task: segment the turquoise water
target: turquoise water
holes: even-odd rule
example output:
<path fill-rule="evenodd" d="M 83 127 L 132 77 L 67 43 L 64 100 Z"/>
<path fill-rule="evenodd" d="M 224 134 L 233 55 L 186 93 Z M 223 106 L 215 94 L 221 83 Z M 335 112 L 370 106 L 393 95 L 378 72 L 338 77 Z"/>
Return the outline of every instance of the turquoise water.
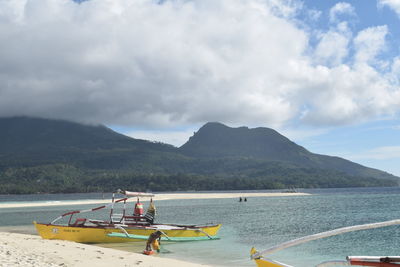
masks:
<path fill-rule="evenodd" d="M 346 226 L 390 220 L 400 218 L 400 188 L 361 188 L 354 189 L 303 190 L 313 195 L 307 196 L 277 197 L 260 197 L 248 198 L 248 202 L 240 202 L 236 199 L 170 200 L 156 202 L 158 215 L 156 221 L 166 223 L 181 223 L 190 224 L 219 223 L 223 224 L 219 234 L 222 239 L 214 241 L 207 241 L 163 244 L 163 253 L 159 256 L 174 258 L 218 266 L 256 266 L 249 259 L 249 251 L 252 246 L 262 250 L 279 243 L 303 236 Z M 310 267 L 327 260 L 344 260 L 347 255 L 400 255 L 400 226 L 392 226 L 386 228 L 349 233 L 339 236 L 314 241 L 273 254 L 271 258 L 299 267 Z M 32 232 L 34 228 L 30 225 L 33 220 L 47 222 L 67 211 L 95 207 L 82 205 L 78 207 L 72 206 L 0 209 L 0 229 L 24 232 Z M 102 194 L 77 194 L 65 195 L 0 196 L 0 201 L 11 202 L 32 200 L 37 201 L 53 201 L 69 199 L 92 199 L 101 198 Z M 144 244 L 120 244 L 119 249 L 134 251 L 141 251 Z"/>

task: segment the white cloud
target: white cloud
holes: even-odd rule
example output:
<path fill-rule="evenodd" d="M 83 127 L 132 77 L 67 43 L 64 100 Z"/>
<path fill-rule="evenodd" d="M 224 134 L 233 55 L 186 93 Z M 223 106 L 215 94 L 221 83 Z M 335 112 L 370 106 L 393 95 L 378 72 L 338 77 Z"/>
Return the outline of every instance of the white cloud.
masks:
<path fill-rule="evenodd" d="M 267 0 L 267 2 L 270 7 L 272 12 L 279 16 L 287 17 L 291 17 L 295 16 L 298 11 L 303 8 L 303 4 L 301 1 L 293 0 Z"/>
<path fill-rule="evenodd" d="M 315 76 L 320 76 L 320 79 L 315 79 L 315 87 L 319 88 L 309 101 L 309 111 L 304 112 L 303 116 L 303 120 L 313 124 L 326 125 L 343 125 L 362 122 L 388 114 L 394 114 L 400 104 L 399 91 L 398 87 L 391 84 L 378 72 L 368 65 L 357 65 L 353 68 L 346 65 L 341 65 L 330 69 L 324 67 L 315 72 Z"/>
<path fill-rule="evenodd" d="M 400 84 L 400 57 L 397 57 L 393 59 L 393 63 L 392 63 L 390 71 L 387 75 L 388 80 L 392 83 L 395 84 Z"/>
<path fill-rule="evenodd" d="M 129 1 L 125 0 L 105 1 L 93 0 L 77 4 L 71 1 L 39 0 L 27 0 L 24 7 L 10 5 L 14 9 L 22 8 L 24 16 L 19 23 L 9 20 L 0 27 L 0 59 L 2 63 L 0 82 L 0 114 L 4 116 L 22 113 L 43 116 L 51 116 L 109 123 L 166 125 L 211 120 L 252 122 L 257 121 L 275 124 L 290 118 L 293 111 L 273 77 L 286 70 L 290 61 L 299 59 L 307 41 L 306 34 L 284 19 L 273 15 L 270 8 L 260 1 L 165 1 L 162 5 L 150 0 Z M 273 112 L 279 112 L 279 119 Z"/>
<path fill-rule="evenodd" d="M 126 132 L 124 134 L 133 138 L 138 139 L 160 142 L 173 145 L 179 147 L 188 141 L 189 137 L 193 135 L 195 131 L 197 131 L 199 127 L 194 127 L 196 128 L 181 130 L 171 130 L 167 131 L 157 130 L 137 130 Z"/>
<path fill-rule="evenodd" d="M 384 26 L 366 29 L 357 34 L 350 31 L 344 22 L 337 23 L 335 27 L 320 35 L 320 42 L 314 53 L 309 43 L 312 34 L 299 26 L 293 17 L 302 6 L 300 1 L 228 0 L 168 0 L 161 3 L 151 0 L 91 0 L 78 4 L 68 0 L 3 0 L 0 13 L 0 116 L 27 115 L 68 119 L 117 125 L 165 127 L 199 124 L 209 121 L 219 121 L 230 124 L 278 127 L 300 118 L 303 123 L 330 125 L 358 122 L 399 111 L 400 94 L 394 74 L 398 68 L 393 65 L 389 73 L 384 73 L 375 66 L 377 56 L 385 46 L 385 37 L 388 31 Z M 351 13 L 348 5 L 342 2 L 342 7 L 334 9 L 332 16 Z M 355 62 L 348 61 L 350 44 L 354 44 Z"/>
<path fill-rule="evenodd" d="M 355 11 L 354 7 L 350 4 L 346 2 L 338 2 L 330 9 L 329 16 L 330 22 L 337 22 L 339 21 L 338 16 L 341 15 L 355 16 Z"/>
<path fill-rule="evenodd" d="M 387 6 L 393 10 L 400 16 L 400 1 L 398 0 L 378 0 L 378 7 L 380 7 Z"/>
<path fill-rule="evenodd" d="M 361 152 L 357 154 L 349 155 L 349 157 L 355 160 L 366 159 L 383 160 L 396 159 L 400 159 L 400 146 L 382 146 L 384 147 L 379 147 L 365 151 Z"/>
<path fill-rule="evenodd" d="M 329 128 L 322 128 L 314 129 L 316 128 L 310 129 L 304 129 L 286 128 L 278 129 L 278 131 L 286 137 L 295 142 L 298 143 L 308 139 L 312 139 L 312 137 L 316 137 L 325 134 L 329 132 Z"/>
<path fill-rule="evenodd" d="M 333 28 L 328 31 L 321 34 L 320 36 L 320 40 L 315 50 L 315 60 L 320 64 L 330 66 L 336 66 L 342 64 L 344 60 L 349 54 L 349 46 L 351 35 L 351 33 L 347 26 L 347 23 L 341 22 L 337 28 Z"/>
<path fill-rule="evenodd" d="M 377 55 L 382 52 L 385 47 L 385 38 L 388 33 L 388 29 L 386 25 L 383 26 L 371 27 L 361 31 L 357 35 L 354 40 L 354 44 L 357 52 L 356 51 L 355 58 L 356 62 L 365 62 L 374 63 Z"/>

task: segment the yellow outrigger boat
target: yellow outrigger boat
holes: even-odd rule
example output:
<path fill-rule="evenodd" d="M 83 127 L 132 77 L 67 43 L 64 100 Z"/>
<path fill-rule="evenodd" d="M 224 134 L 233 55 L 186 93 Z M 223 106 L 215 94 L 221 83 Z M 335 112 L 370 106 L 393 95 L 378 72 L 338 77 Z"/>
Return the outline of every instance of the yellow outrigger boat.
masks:
<path fill-rule="evenodd" d="M 139 197 L 153 197 L 154 195 L 145 193 L 124 191 L 119 190 L 114 193 L 110 204 L 87 210 L 74 211 L 68 212 L 56 218 L 50 223 L 41 223 L 33 222 L 40 236 L 45 239 L 56 239 L 73 241 L 81 243 L 116 243 L 146 240 L 150 234 L 156 231 L 162 231 L 162 240 L 169 241 L 185 241 L 208 240 L 218 239 L 217 234 L 222 224 L 200 225 L 158 224 L 154 222 L 156 211 L 152 198 L 146 214 L 143 214 L 143 206 L 139 201 Z M 75 215 L 87 212 L 95 212 L 108 207 L 111 207 L 108 221 L 95 219 L 81 218 L 76 218 L 73 221 Z M 127 202 L 132 196 L 137 198 L 133 214 L 130 214 L 127 210 Z M 116 214 L 114 211 L 118 203 L 123 205 L 122 214 Z M 68 218 L 68 222 L 63 224 L 57 223 L 59 220 Z M 115 194 L 123 194 L 124 198 L 116 199 Z"/>

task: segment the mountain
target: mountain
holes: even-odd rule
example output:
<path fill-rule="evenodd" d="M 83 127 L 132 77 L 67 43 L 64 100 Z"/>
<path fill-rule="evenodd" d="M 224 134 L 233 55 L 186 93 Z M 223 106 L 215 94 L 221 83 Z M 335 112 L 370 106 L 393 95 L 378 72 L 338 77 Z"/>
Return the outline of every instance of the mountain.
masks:
<path fill-rule="evenodd" d="M 179 148 L 180 152 L 189 157 L 204 158 L 247 158 L 260 159 L 268 161 L 283 162 L 301 167 L 323 169 L 339 171 L 349 175 L 379 178 L 394 178 L 394 176 L 382 171 L 366 167 L 342 158 L 316 154 L 310 152 L 303 147 L 296 144 L 273 129 L 261 127 L 252 129 L 246 127 L 232 128 L 220 123 L 213 122 L 206 124 L 202 127 L 183 145 Z"/>
<path fill-rule="evenodd" d="M 66 121 L 24 117 L 0 118 L 0 193 L 71 192 L 111 191 L 117 188 L 130 188 L 134 190 L 154 190 L 158 191 L 197 190 L 268 189 L 294 187 L 339 187 L 362 186 L 398 186 L 398 178 L 385 172 L 365 167 L 341 158 L 315 154 L 296 144 L 272 129 L 266 128 L 250 129 L 246 127 L 232 128 L 219 123 L 207 123 L 196 132 L 184 145 L 179 148 L 166 144 L 131 138 L 118 133 L 102 125 L 88 125 Z"/>
<path fill-rule="evenodd" d="M 260 128 L 250 129 L 246 127 L 232 128 L 219 123 L 214 122 L 206 124 L 202 127 L 183 145 L 178 149 L 184 154 L 189 156 L 205 158 L 206 157 L 247 157 L 258 158 L 276 161 L 282 160 L 287 161 L 302 162 L 304 157 L 310 153 L 306 149 L 296 144 L 274 130 L 267 128 Z"/>
<path fill-rule="evenodd" d="M 176 148 L 170 145 L 131 138 L 116 132 L 102 125 L 88 125 L 61 120 L 57 120 L 23 117 L 14 117 L 10 118 L 0 118 L 0 165 L 0 169 L 10 166 L 35 166 L 42 164 L 65 163 L 87 168 L 106 169 L 129 168 L 129 165 L 134 164 L 138 166 L 147 162 L 146 157 L 153 155 L 160 155 L 176 150 Z"/>
<path fill-rule="evenodd" d="M 0 118 L 0 140 L 3 140 L 0 144 L 0 152 L 8 154 L 21 153 L 27 153 L 35 151 L 52 150 L 50 149 L 65 150 L 75 149 L 86 150 L 119 149 L 123 148 L 127 149 L 131 148 L 159 150 L 163 151 L 172 149 L 170 145 L 155 143 L 144 140 L 134 139 L 118 133 L 102 125 L 87 125 L 61 120 L 56 120 L 22 117 L 16 117 L 12 118 Z"/>

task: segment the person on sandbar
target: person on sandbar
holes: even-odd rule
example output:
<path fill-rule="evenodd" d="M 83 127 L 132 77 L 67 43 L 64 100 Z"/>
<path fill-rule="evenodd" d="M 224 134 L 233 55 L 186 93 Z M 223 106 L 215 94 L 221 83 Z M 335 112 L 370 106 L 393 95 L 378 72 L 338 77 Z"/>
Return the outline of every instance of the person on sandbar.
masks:
<path fill-rule="evenodd" d="M 158 253 L 160 250 L 160 244 L 162 232 L 160 231 L 156 231 L 149 235 L 149 237 L 146 244 L 146 251 L 153 251 L 153 249 L 157 251 Z"/>

